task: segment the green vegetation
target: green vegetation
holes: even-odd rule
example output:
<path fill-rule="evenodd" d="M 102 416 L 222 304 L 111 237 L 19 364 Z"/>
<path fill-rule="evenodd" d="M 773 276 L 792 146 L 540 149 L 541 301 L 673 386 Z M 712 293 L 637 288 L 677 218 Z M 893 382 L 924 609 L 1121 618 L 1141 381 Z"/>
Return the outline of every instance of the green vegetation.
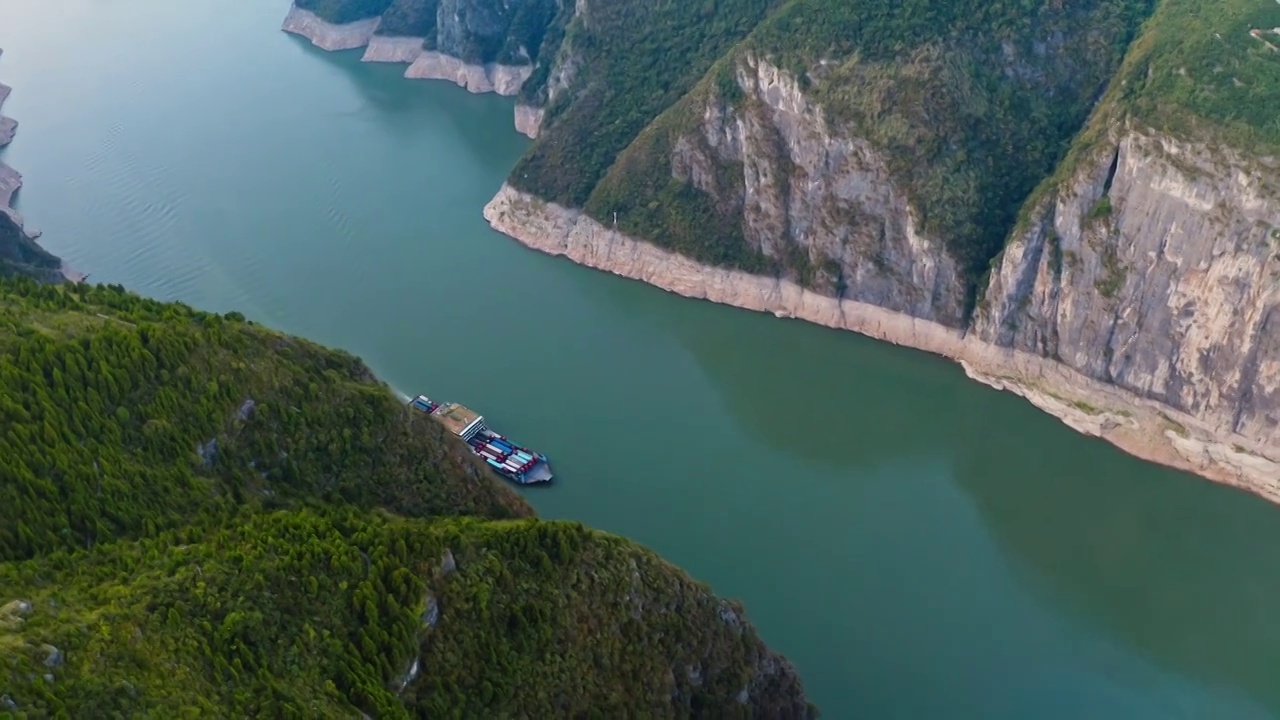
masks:
<path fill-rule="evenodd" d="M 378 16 L 385 12 L 391 4 L 393 0 L 295 0 L 295 4 L 299 7 L 312 12 L 326 21 L 337 24 L 343 24 Z"/>
<path fill-rule="evenodd" d="M 1104 275 L 1095 282 L 1095 287 L 1102 296 L 1109 299 L 1114 298 L 1123 287 L 1127 278 L 1127 271 L 1121 262 L 1113 245 L 1108 244 L 1100 254 Z"/>
<path fill-rule="evenodd" d="M 393 0 L 382 15 L 377 34 L 387 36 L 403 36 L 429 38 L 435 38 L 439 0 Z"/>
<path fill-rule="evenodd" d="M 739 619 L 740 608 L 722 602 L 644 549 L 571 523 L 397 520 L 351 512 L 305 510 L 251 515 L 211 532 L 174 531 L 151 541 L 107 544 L 85 554 L 57 553 L 35 562 L 0 565 L 0 586 L 32 607 L 0 632 L 0 688 L 34 718 L 66 711 L 72 716 L 127 717 L 142 711 L 161 717 L 351 717 L 354 706 L 376 717 L 659 717 L 708 713 L 717 717 L 805 717 L 796 676 L 784 667 L 770 674 L 762 666 L 775 661 Z M 66 657 L 63 665 L 48 668 L 48 645 Z M 739 706 L 734 697 L 750 683 L 753 701 Z"/>
<path fill-rule="evenodd" d="M 572 87 L 549 105 L 543 133 L 511 173 L 510 182 L 545 199 L 571 207 L 583 207 L 616 158 L 662 111 L 679 101 L 723 55 L 744 38 L 776 3 L 770 0 L 701 0 L 694 2 L 590 2 L 590 23 L 576 17 L 566 28 L 562 51 L 567 51 L 575 69 Z M 528 93 L 538 92 L 547 75 L 542 74 L 525 86 Z M 688 217 L 697 218 L 704 215 L 702 208 L 690 208 Z"/>
<path fill-rule="evenodd" d="M 627 716 L 805 717 L 811 713 L 793 670 L 760 642 L 735 605 L 724 601 L 641 547 L 575 524 L 524 519 L 530 507 L 432 420 L 401 406 L 357 358 L 258 327 L 235 312 L 222 316 L 140 298 L 117 287 L 39 284 L 24 278 L 0 281 L 0 538 L 0 711 L 23 717 L 351 717 L 359 711 L 378 717 Z"/>
<path fill-rule="evenodd" d="M 941 239 L 963 269 L 971 291 L 1001 248 L 1025 198 L 1056 165 L 1122 56 L 1133 33 L 1150 10 L 1152 0 L 1095 0 L 1067 5 L 1049 0 L 981 4 L 872 1 L 840 4 L 822 0 L 792 0 L 773 13 L 710 73 L 710 77 L 643 133 L 619 158 L 583 207 L 599 220 L 618 212 L 625 229 L 702 260 L 758 272 L 773 264 L 801 280 L 812 276 L 806 252 L 764 260 L 748 247 L 728 248 L 741 234 L 741 215 L 728 197 L 716 196 L 697 203 L 684 194 L 704 194 L 670 176 L 671 151 L 679 140 L 689 142 L 707 104 L 719 102 L 751 115 L 730 72 L 749 52 L 787 70 L 840 133 L 869 140 L 887 161 L 891 180 L 906 190 L 925 232 Z M 715 215 L 715 227 L 697 226 L 706 247 L 688 250 L 691 231 L 680 226 Z M 512 178 L 545 196 L 547 185 L 541 177 L 524 179 L 519 167 Z M 779 143 L 772 159 L 782 171 L 791 163 L 786 148 Z M 754 126 L 768 126 L 768 113 L 760 113 Z M 644 209 L 657 203 L 661 217 Z M 556 198 L 552 198 L 581 204 L 579 197 Z"/>
<path fill-rule="evenodd" d="M 208 515 L 220 518 L 247 504 L 277 507 L 313 499 L 349 502 L 363 507 L 392 506 L 419 516 L 460 513 L 505 517 L 530 515 L 529 507 L 506 487 L 487 481 L 465 451 L 445 441 L 443 428 L 402 408 L 356 358 L 232 319 L 138 298 L 117 288 L 44 286 L 28 281 L 8 284 L 0 302 L 0 476 L 17 480 L 0 486 L 0 506 L 6 507 L 6 522 L 0 525 L 0 559 L 23 559 L 56 549 L 83 548 L 114 539 L 148 537 Z"/>
<path fill-rule="evenodd" d="M 1090 209 L 1087 216 L 1087 220 L 1099 220 L 1110 216 L 1113 211 L 1109 196 L 1104 195 L 1098 199 Z"/>
<path fill-rule="evenodd" d="M 745 186 L 740 158 L 707 148 L 700 127 L 709 107 L 759 129 L 773 122 L 757 88 L 741 88 L 734 75 L 751 55 L 785 70 L 838 136 L 867 140 L 886 163 L 890 181 L 907 197 L 922 233 L 940 239 L 956 261 L 971 306 L 1005 243 L 1083 161 L 1106 149 L 1109 130 L 1127 118 L 1188 138 L 1213 133 L 1234 149 L 1276 156 L 1280 143 L 1280 4 L 1259 0 L 1007 0 L 939 3 L 932 0 L 711 0 L 683 3 L 532 2 L 490 9 L 491 0 L 475 0 L 466 11 L 485 9 L 504 38 L 465 29 L 440 30 L 440 49 L 472 61 L 520 57 L 520 47 L 536 60 L 533 75 L 521 90 L 521 101 L 546 107 L 542 133 L 509 176 L 510 184 L 557 204 L 582 208 L 594 219 L 620 229 L 706 263 L 786 276 L 827 291 L 836 275 L 814 270 L 824 262 L 801 248 L 765 256 L 744 228 Z M 690 147 L 708 161 L 698 172 L 702 190 L 677 168 Z M 780 169 L 790 166 L 789 149 L 765 141 L 766 162 Z M 372 0 L 309 0 L 354 13 L 353 6 L 377 7 Z M 396 0 L 387 18 L 408 8 L 434 8 L 439 0 Z M 445 36 L 464 39 L 447 48 Z"/>
<path fill-rule="evenodd" d="M 1280 150 L 1280 54 L 1268 45 L 1280 48 L 1280 36 L 1272 31 L 1280 26 L 1280 4 L 1266 0 L 1161 0 L 1160 6 L 1134 45 L 1116 81 L 1116 110 L 1130 114 L 1156 130 L 1190 138 L 1214 137 L 1239 150 L 1274 155 Z M 1257 38 L 1249 33 L 1251 29 L 1259 30 Z"/>

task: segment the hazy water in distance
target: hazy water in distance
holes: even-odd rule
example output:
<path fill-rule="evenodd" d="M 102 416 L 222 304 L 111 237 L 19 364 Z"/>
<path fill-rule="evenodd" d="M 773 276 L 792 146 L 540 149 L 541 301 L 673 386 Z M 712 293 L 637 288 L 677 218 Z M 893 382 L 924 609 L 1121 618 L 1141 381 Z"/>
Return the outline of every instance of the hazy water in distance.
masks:
<path fill-rule="evenodd" d="M 950 362 L 847 334 L 690 300 L 529 251 L 488 229 L 479 212 L 528 143 L 512 129 L 510 99 L 469 95 L 451 84 L 404 81 L 401 66 L 361 65 L 358 52 L 326 54 L 278 31 L 288 4 L 280 0 L 154 2 L 147 0 L 6 0 L 0 7 L 0 78 L 15 88 L 5 112 L 22 122 L 17 139 L 2 155 L 27 177 L 18 205 L 49 249 L 96 280 L 218 311 L 237 309 L 259 322 L 351 350 L 396 388 L 464 402 L 483 411 L 501 431 L 551 455 L 559 483 L 528 494 L 545 517 L 575 519 L 640 540 L 728 596 L 741 598 L 766 641 L 792 659 L 827 718 L 1268 718 L 1280 715 L 1280 619 L 1280 508 L 1186 475 L 1139 462 L 1100 442 L 1084 438 L 1017 398 L 972 384 Z"/>

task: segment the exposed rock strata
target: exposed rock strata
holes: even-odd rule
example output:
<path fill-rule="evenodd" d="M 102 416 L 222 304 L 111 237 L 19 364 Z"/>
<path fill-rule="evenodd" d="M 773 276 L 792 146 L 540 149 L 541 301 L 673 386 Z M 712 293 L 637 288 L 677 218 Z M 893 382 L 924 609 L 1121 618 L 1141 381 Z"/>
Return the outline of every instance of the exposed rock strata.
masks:
<path fill-rule="evenodd" d="M 542 108 L 518 103 L 515 108 L 514 117 L 515 127 L 517 131 L 532 139 L 538 136 L 546 111 Z"/>
<path fill-rule="evenodd" d="M 1247 438 L 1280 453 L 1280 168 L 1259 159 L 1244 159 L 1221 147 L 1212 153 L 1199 146 L 1132 131 L 1099 149 L 1055 195 L 1042 203 L 1029 230 L 1015 236 L 993 276 L 973 331 L 988 341 L 1057 360 L 1073 370 L 1196 417 L 1218 437 Z"/>
<path fill-rule="evenodd" d="M 652 284 L 677 294 L 808 321 L 935 353 L 960 361 L 971 378 L 1019 394 L 1080 432 L 1101 437 L 1144 459 L 1184 469 L 1258 493 L 1280 503 L 1280 453 L 1242 436 L 1224 433 L 1192 416 L 1084 375 L 1063 364 L 1035 354 L 997 346 L 953 328 L 863 302 L 817 294 L 789 281 L 704 265 L 607 228 L 577 210 L 564 208 L 504 186 L 484 210 L 485 219 L 496 229 L 539 251 L 566 257 L 581 264 Z M 1263 452 L 1275 453 L 1269 460 Z"/>
<path fill-rule="evenodd" d="M 17 127 L 17 121 L 7 117 L 0 115 L 0 147 L 6 146 L 13 140 Z M 11 91 L 10 87 L 0 83 L 0 108 L 2 108 Z"/>
<path fill-rule="evenodd" d="M 505 96 L 514 96 L 532 72 L 532 66 L 511 66 L 492 63 L 481 65 L 473 65 L 440 52 L 424 50 L 410 66 L 404 77 L 415 79 L 449 80 L 473 93 L 485 93 L 492 92 Z"/>
<path fill-rule="evenodd" d="M 810 101 L 792 76 L 767 62 L 749 57 L 738 70 L 737 83 L 752 101 L 729 105 L 713 95 L 701 109 L 696 129 L 676 139 L 670 161 L 672 174 L 715 198 L 716 205 L 734 208 L 726 222 L 741 222 L 746 243 L 767 257 L 781 259 L 801 254 L 815 273 L 810 287 L 826 288 L 830 293 L 955 327 L 963 325 L 964 299 L 957 266 L 938 240 L 921 234 L 906 195 L 890 178 L 886 157 L 866 141 L 827 121 L 823 109 Z"/>
<path fill-rule="evenodd" d="M 363 62 L 413 63 L 423 52 L 425 39 L 420 37 L 394 37 L 374 35 L 369 41 L 362 59 Z"/>
<path fill-rule="evenodd" d="M 410 63 L 404 77 L 411 79 L 449 80 L 473 93 L 495 93 L 505 96 L 515 96 L 533 71 L 532 65 L 470 64 L 443 52 L 424 49 L 424 37 L 376 36 L 381 18 L 371 18 L 341 25 L 328 23 L 313 13 L 295 6 L 291 7 L 282 29 L 307 38 L 316 46 L 330 51 L 366 48 L 362 60 L 366 62 L 389 62 Z M 536 128 L 540 115 L 522 114 L 518 107 L 516 115 L 517 128 L 528 136 L 530 127 Z"/>
<path fill-rule="evenodd" d="M 380 22 L 380 18 L 371 18 L 340 25 L 328 23 L 310 11 L 295 6 L 291 7 L 282 27 L 284 31 L 302 36 L 311 41 L 313 45 L 328 51 L 349 50 L 366 46 L 374 35 Z"/>

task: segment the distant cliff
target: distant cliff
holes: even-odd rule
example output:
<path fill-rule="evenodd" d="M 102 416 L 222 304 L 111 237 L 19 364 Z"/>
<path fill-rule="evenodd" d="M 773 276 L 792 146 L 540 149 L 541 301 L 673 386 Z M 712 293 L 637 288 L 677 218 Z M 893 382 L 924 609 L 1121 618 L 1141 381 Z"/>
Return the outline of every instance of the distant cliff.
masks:
<path fill-rule="evenodd" d="M 844 328 L 953 357 L 976 379 L 1018 393 L 1081 431 L 1105 438 L 1138 455 L 1280 499 L 1280 255 L 1280 5 L 1246 0 L 1041 0 L 978 4 L 739 0 L 703 4 L 576 1 L 551 14 L 518 95 L 517 125 L 537 138 L 485 213 L 492 224 L 528 245 L 689 295 Z M 398 10 L 434 6 L 436 26 L 456 23 L 487 4 L 397 0 Z"/>
<path fill-rule="evenodd" d="M 19 173 L 0 161 L 0 277 L 15 274 L 25 274 L 49 281 L 57 281 L 62 279 L 60 260 L 40 247 L 35 241 L 38 236 L 26 230 L 22 218 L 11 206 L 12 197 L 22 185 L 22 178 Z M 0 113 L 0 148 L 7 146 L 14 138 L 18 123 Z M 12 89 L 0 82 L 0 111 Z"/>
<path fill-rule="evenodd" d="M 452 81 L 472 92 L 517 95 L 530 78 L 548 42 L 548 32 L 557 16 L 563 14 L 558 0 L 397 0 L 366 2 L 346 2 L 330 0 L 298 0 L 287 17 L 282 29 L 309 38 L 316 46 L 330 51 L 367 47 L 363 59 L 368 62 L 397 62 L 409 64 L 404 76 L 413 79 L 439 79 Z M 530 136 L 536 135 L 539 120 L 535 109 L 523 103 L 517 108 L 517 127 Z"/>

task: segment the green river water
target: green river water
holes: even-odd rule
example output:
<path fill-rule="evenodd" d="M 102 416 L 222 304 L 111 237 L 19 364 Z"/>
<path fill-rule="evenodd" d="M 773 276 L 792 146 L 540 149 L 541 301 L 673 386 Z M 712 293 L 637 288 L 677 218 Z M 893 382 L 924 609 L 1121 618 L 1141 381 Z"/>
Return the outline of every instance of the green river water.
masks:
<path fill-rule="evenodd" d="M 5 112 L 22 122 L 17 139 L 2 157 L 27 177 L 17 203 L 48 248 L 96 280 L 218 311 L 238 309 L 257 321 L 355 352 L 399 391 L 461 401 L 483 411 L 499 430 L 552 456 L 559 482 L 527 493 L 544 517 L 577 519 L 646 544 L 728 596 L 741 598 L 766 641 L 792 659 L 827 718 L 1270 718 L 1280 709 L 1280 509 L 1250 496 L 1128 457 L 1102 442 L 1082 437 L 1017 398 L 968 382 L 957 366 L 931 356 L 804 324 L 685 299 L 528 250 L 487 228 L 480 211 L 528 143 L 511 128 L 512 100 L 468 94 L 450 84 L 402 80 L 402 66 L 360 64 L 358 52 L 327 54 L 279 31 L 287 0 L 6 0 L 0 7 L 0 77 L 16 88 Z"/>

